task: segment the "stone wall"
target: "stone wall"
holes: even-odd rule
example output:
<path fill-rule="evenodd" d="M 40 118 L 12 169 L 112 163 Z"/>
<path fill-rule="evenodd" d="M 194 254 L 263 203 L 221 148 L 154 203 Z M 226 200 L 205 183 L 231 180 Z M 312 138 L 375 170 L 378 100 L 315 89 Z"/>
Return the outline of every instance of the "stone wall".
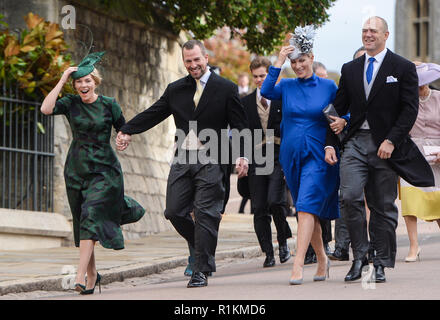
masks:
<path fill-rule="evenodd" d="M 416 58 L 414 53 L 416 42 L 413 30 L 412 20 L 414 16 L 413 7 L 414 0 L 396 0 L 395 30 L 397 30 L 395 37 L 395 52 L 411 60 Z M 440 42 L 436 40 L 440 31 L 440 1 L 434 0 L 429 0 L 429 6 L 430 16 L 429 36 L 430 54 L 429 58 L 430 62 L 440 63 Z"/>
<path fill-rule="evenodd" d="M 181 58 L 180 39 L 168 33 L 125 18 L 112 16 L 73 1 L 68 2 L 52 0 L 44 1 L 44 6 L 39 0 L 10 0 L 20 11 L 21 19 L 27 12 L 26 7 L 45 18 L 60 23 L 63 17 L 61 10 L 63 5 L 70 4 L 76 8 L 76 30 L 64 30 L 75 61 L 81 61 L 90 45 L 93 51 L 107 51 L 103 61 L 98 67 L 103 77 L 103 82 L 99 89 L 100 94 L 115 97 L 119 103 L 127 120 L 147 108 L 159 98 L 168 84 L 186 74 Z M 116 151 L 124 173 L 125 193 L 140 202 L 146 209 L 147 213 L 141 221 L 123 227 L 126 239 L 138 238 L 146 235 L 171 229 L 171 225 L 163 216 L 165 205 L 166 184 L 171 156 L 175 129 L 172 116 L 159 125 L 145 133 L 133 136 L 131 146 L 123 152 Z M 55 117 L 55 151 L 56 155 L 55 176 L 55 211 L 70 217 L 70 211 L 67 200 L 63 175 L 63 168 L 71 138 L 70 128 L 65 117 Z M 113 132 L 112 141 L 113 148 L 116 134 Z"/>
<path fill-rule="evenodd" d="M 395 30 L 397 30 L 395 37 L 395 49 L 396 53 L 403 56 L 412 61 L 421 59 L 415 56 L 416 37 L 413 28 L 413 17 L 415 16 L 414 7 L 414 0 L 396 0 L 396 7 Z M 436 0 L 429 0 L 429 56 L 425 62 L 431 62 L 440 64 L 440 43 L 437 39 L 440 32 L 440 1 Z M 434 87 L 438 89 L 440 88 L 440 80 L 430 84 Z"/>

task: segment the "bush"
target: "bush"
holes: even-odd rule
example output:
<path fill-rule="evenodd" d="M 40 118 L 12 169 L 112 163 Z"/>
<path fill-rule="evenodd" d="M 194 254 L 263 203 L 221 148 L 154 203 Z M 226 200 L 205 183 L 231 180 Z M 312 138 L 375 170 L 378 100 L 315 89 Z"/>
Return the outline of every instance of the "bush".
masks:
<path fill-rule="evenodd" d="M 29 13 L 25 18 L 27 29 L 23 30 L 17 34 L 11 32 L 8 28 L 7 24 L 2 21 L 4 16 L 0 15 L 0 22 L 4 27 L 0 32 L 0 85 L 6 84 L 7 87 L 18 85 L 24 92 L 27 97 L 39 101 L 41 101 L 56 84 L 59 80 L 63 71 L 67 69 L 71 64 L 71 56 L 66 52 L 68 47 L 64 40 L 64 34 L 59 28 L 58 24 L 44 21 L 44 19 L 33 13 Z M 67 85 L 63 90 L 62 94 L 74 92 L 72 87 Z"/>

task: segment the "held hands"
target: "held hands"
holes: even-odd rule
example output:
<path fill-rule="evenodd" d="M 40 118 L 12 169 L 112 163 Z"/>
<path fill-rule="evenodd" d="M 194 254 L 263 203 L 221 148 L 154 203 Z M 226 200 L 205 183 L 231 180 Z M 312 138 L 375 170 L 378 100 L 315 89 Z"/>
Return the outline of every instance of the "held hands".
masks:
<path fill-rule="evenodd" d="M 345 119 L 333 116 L 329 116 L 334 122 L 330 124 L 330 127 L 332 131 L 336 134 L 337 134 L 341 133 L 344 129 L 347 123 L 347 122 Z"/>
<path fill-rule="evenodd" d="M 333 166 L 334 165 L 338 162 L 338 160 L 335 149 L 332 147 L 330 147 L 325 149 L 325 161 L 329 164 Z"/>
<path fill-rule="evenodd" d="M 244 158 L 237 158 L 236 163 L 236 169 L 238 174 L 238 178 L 243 178 L 241 177 L 247 176 L 248 168 L 248 160 Z"/>
<path fill-rule="evenodd" d="M 127 148 L 131 141 L 131 136 L 127 134 L 125 134 L 121 131 L 119 131 L 116 138 L 116 146 L 119 151 L 123 151 Z"/>
<path fill-rule="evenodd" d="M 388 159 L 391 157 L 392 153 L 394 150 L 394 145 L 390 143 L 385 140 L 386 141 L 383 141 L 378 150 L 378 152 L 377 154 L 380 159 Z"/>
<path fill-rule="evenodd" d="M 285 62 L 289 54 L 293 53 L 295 50 L 295 48 L 294 47 L 289 45 L 290 46 L 285 46 L 281 48 L 277 61 L 274 63 L 274 67 L 281 68 L 282 66 Z"/>

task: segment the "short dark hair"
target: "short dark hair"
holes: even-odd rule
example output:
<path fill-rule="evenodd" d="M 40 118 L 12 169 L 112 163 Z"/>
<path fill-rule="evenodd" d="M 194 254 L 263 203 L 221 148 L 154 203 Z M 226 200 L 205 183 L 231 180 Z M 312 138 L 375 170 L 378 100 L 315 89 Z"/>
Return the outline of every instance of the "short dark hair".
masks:
<path fill-rule="evenodd" d="M 198 46 L 201 50 L 202 54 L 205 55 L 207 54 L 207 52 L 206 48 L 202 42 L 198 40 L 193 39 L 184 43 L 182 49 L 182 53 L 183 51 L 183 49 L 191 50 L 194 49 L 195 46 Z"/>
<path fill-rule="evenodd" d="M 313 67 L 313 72 L 316 72 L 317 69 L 321 68 L 327 71 L 327 69 L 324 64 L 320 62 L 314 61 L 313 64 L 312 69 Z"/>
<path fill-rule="evenodd" d="M 252 73 L 252 71 L 261 67 L 265 67 L 267 71 L 271 65 L 271 63 L 269 59 L 265 57 L 257 56 L 257 57 L 253 59 L 250 65 L 250 69 Z"/>
<path fill-rule="evenodd" d="M 353 60 L 356 59 L 356 55 L 360 52 L 362 51 L 366 51 L 366 48 L 363 46 L 362 46 L 358 49 L 357 49 L 353 55 Z"/>

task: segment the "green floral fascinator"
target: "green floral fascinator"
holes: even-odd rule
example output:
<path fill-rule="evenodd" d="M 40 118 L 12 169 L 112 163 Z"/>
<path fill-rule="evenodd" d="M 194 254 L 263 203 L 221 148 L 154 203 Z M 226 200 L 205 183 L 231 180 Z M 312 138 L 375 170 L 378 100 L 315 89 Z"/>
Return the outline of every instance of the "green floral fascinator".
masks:
<path fill-rule="evenodd" d="M 72 73 L 72 78 L 76 80 L 89 74 L 93 71 L 95 67 L 94 65 L 100 61 L 102 57 L 105 53 L 105 51 L 101 51 L 103 52 L 98 52 L 92 53 L 86 56 L 81 62 L 78 66 L 78 70 L 77 71 Z"/>

